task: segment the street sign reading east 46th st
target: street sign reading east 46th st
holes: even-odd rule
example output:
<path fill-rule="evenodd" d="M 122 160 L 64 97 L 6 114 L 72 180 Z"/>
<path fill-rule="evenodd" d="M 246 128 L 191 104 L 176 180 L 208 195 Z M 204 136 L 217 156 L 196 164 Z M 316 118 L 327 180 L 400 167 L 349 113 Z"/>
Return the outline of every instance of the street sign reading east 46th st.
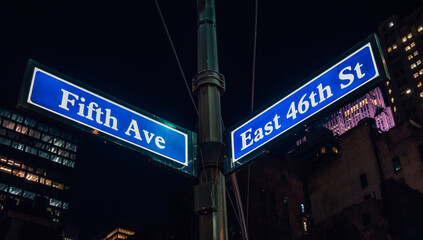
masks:
<path fill-rule="evenodd" d="M 225 164 L 225 172 L 227 173 L 239 167 L 245 163 L 253 159 L 263 151 L 263 147 L 274 139 L 282 136 L 294 131 L 296 127 L 302 125 L 325 112 L 332 109 L 349 100 L 355 95 L 364 91 L 375 85 L 379 80 L 387 77 L 388 75 L 376 35 L 371 35 L 364 41 L 354 47 L 342 55 L 333 63 L 324 68 L 325 70 L 316 74 L 305 84 L 286 96 L 278 99 L 273 103 L 245 121 L 228 130 L 228 136 L 230 147 L 228 154 L 230 160 Z"/>
<path fill-rule="evenodd" d="M 165 165 L 190 175 L 196 176 L 196 166 L 194 162 L 196 154 L 196 133 L 187 130 L 177 126 L 135 107 L 116 99 L 113 97 L 92 88 L 69 77 L 47 68 L 33 60 L 29 60 L 19 101 L 19 106 L 28 109 L 33 110 L 84 130 L 98 135 L 109 140 L 142 153 Z"/>

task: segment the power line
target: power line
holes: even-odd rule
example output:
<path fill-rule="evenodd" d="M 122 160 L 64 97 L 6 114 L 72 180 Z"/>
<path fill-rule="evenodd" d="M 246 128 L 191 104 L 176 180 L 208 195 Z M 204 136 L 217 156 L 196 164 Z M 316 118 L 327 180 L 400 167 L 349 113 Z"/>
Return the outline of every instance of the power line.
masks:
<path fill-rule="evenodd" d="M 179 69 L 184 81 L 185 85 L 190 96 L 191 100 L 196 112 L 197 116 L 199 115 L 199 112 L 196 105 L 189 86 L 188 84 L 183 70 L 178 56 L 172 40 L 170 35 L 166 24 L 159 5 L 157 0 L 154 0 L 156 6 L 158 11 L 166 33 L 168 38 L 177 62 Z"/>

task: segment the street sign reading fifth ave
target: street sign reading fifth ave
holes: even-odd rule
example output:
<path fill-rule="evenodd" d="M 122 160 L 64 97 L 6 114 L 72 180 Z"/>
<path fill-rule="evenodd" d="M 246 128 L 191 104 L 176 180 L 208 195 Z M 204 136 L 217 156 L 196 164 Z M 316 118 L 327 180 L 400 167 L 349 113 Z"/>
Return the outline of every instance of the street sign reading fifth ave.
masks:
<path fill-rule="evenodd" d="M 196 133 L 184 129 L 128 104 L 118 100 L 113 97 L 92 88 L 69 77 L 48 68 L 30 59 L 26 71 L 18 106 L 38 112 L 97 135 L 146 155 L 158 162 L 187 174 L 196 176 L 196 165 L 194 161 L 196 157 Z"/>
<path fill-rule="evenodd" d="M 324 71 L 314 75 L 308 82 L 283 98 L 279 98 L 269 106 L 264 108 L 255 115 L 243 122 L 228 130 L 227 138 L 230 143 L 230 152 L 227 153 L 230 160 L 225 163 L 225 173 L 232 171 L 261 154 L 265 145 L 274 139 L 278 137 L 286 136 L 305 124 L 310 121 L 330 110 L 335 108 L 373 86 L 381 79 L 388 77 L 386 68 L 376 35 L 371 35 L 365 40 L 348 51 L 331 64 L 326 67 Z"/>

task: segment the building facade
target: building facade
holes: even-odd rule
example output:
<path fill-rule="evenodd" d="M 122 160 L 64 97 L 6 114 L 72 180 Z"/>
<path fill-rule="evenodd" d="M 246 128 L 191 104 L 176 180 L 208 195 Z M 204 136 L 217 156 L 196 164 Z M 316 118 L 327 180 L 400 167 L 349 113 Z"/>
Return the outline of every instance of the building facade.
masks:
<path fill-rule="evenodd" d="M 395 124 L 391 108 L 386 106 L 384 100 L 383 95 L 381 89 L 377 87 L 358 99 L 344 106 L 330 116 L 323 126 L 331 130 L 334 135 L 341 135 L 357 125 L 359 121 L 365 118 L 374 118 L 376 121 L 376 126 L 382 131 L 387 131 L 391 128 L 395 126 Z"/>
<path fill-rule="evenodd" d="M 416 123 L 423 124 L 423 110 L 422 105 L 423 101 L 423 41 L 423 11 L 421 6 L 411 14 L 403 19 L 400 19 L 396 16 L 392 16 L 378 26 L 378 34 L 389 71 L 392 79 L 384 82 L 388 97 L 388 101 L 392 108 L 394 117 L 397 123 L 410 119 Z"/>
<path fill-rule="evenodd" d="M 419 217 L 423 207 L 423 130 L 416 125 L 406 121 L 396 126 L 387 132 L 381 132 L 375 125 L 374 119 L 364 119 L 354 128 L 341 136 L 329 138 L 328 133 L 316 130 L 309 133 L 308 139 L 320 139 L 315 141 L 308 141 L 291 153 L 291 163 L 297 166 L 304 182 L 306 206 L 309 206 L 313 223 L 311 239 L 419 239 L 423 238 L 423 232 L 420 227 L 423 222 Z"/>
<path fill-rule="evenodd" d="M 15 111 L 9 111 L 0 107 L 0 209 L 19 207 L 23 202 L 35 203 L 45 203 L 45 207 L 48 214 L 46 218 L 53 222 L 59 223 L 63 223 L 69 207 L 70 198 L 69 194 L 71 178 L 75 165 L 77 146 L 77 138 L 73 135 L 24 115 Z"/>

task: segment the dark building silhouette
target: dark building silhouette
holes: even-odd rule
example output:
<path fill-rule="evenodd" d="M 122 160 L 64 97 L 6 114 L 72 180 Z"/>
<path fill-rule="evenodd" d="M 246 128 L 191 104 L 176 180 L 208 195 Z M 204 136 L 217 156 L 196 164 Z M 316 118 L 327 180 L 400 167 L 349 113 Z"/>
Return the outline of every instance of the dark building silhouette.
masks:
<path fill-rule="evenodd" d="M 69 193 L 72 174 L 75 166 L 77 147 L 77 137 L 58 128 L 44 123 L 18 111 L 9 111 L 0 107 L 0 223 L 0 232 L 6 233 L 7 239 L 35 239 L 22 237 L 22 234 L 31 234 L 32 230 L 37 231 L 46 228 L 45 232 L 63 230 L 70 199 Z M 13 233 L 19 231 L 19 236 Z M 37 239 L 52 239 L 47 237 Z"/>

